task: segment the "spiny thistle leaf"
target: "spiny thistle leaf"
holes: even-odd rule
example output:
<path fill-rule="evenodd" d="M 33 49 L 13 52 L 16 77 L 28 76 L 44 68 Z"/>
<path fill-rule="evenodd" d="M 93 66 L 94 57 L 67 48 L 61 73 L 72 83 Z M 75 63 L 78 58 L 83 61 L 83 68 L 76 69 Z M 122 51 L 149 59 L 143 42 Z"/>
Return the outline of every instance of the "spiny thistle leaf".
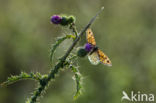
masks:
<path fill-rule="evenodd" d="M 14 76 L 8 77 L 8 80 L 2 83 L 1 86 L 6 86 L 18 81 L 23 80 L 30 79 L 35 80 L 39 80 L 43 77 L 42 76 L 41 74 L 37 72 L 38 73 L 30 73 L 30 74 L 23 72 L 22 71 L 20 75 L 16 75 Z"/>
<path fill-rule="evenodd" d="M 76 88 L 77 88 L 76 92 L 74 96 L 74 99 L 76 99 L 80 96 L 81 92 L 82 85 L 81 82 L 82 82 L 81 75 L 77 67 L 75 67 L 72 65 L 70 65 L 70 67 L 74 74 L 74 79 L 76 83 Z"/>
<path fill-rule="evenodd" d="M 65 63 L 66 63 L 66 67 L 67 66 L 71 69 L 74 74 L 73 80 L 75 80 L 76 84 L 76 92 L 74 96 L 74 100 L 78 98 L 81 94 L 82 84 L 82 78 L 80 73 L 78 69 L 78 66 L 75 66 L 73 65 L 75 60 L 77 59 L 77 55 L 75 55 L 71 53 L 71 54 L 67 59 Z"/>
<path fill-rule="evenodd" d="M 52 79 L 55 79 L 55 75 L 60 71 L 60 68 L 64 68 L 66 65 L 71 68 L 71 69 L 74 73 L 77 89 L 75 94 L 74 99 L 78 99 L 77 98 L 81 93 L 81 87 L 82 89 L 81 82 L 81 74 L 79 72 L 78 67 L 73 66 L 73 58 L 78 57 L 76 56 L 70 56 L 73 57 L 69 59 L 67 58 L 71 55 L 70 54 L 76 45 L 77 43 L 85 32 L 91 25 L 95 20 L 96 18 L 101 12 L 104 8 L 102 8 L 89 22 L 82 30 L 79 34 L 76 29 L 75 24 L 71 17 L 70 19 L 71 19 L 69 23 L 70 23 L 70 25 L 69 29 L 72 29 L 75 35 L 67 35 L 63 37 L 58 38 L 55 44 L 52 46 L 50 54 L 50 61 L 52 64 L 52 59 L 55 51 L 58 46 L 66 39 L 68 39 L 72 38 L 74 40 L 73 42 L 67 51 L 58 63 L 52 68 L 51 67 L 50 73 L 46 75 L 42 75 L 39 73 L 32 73 L 28 74 L 23 72 L 19 75 L 9 77 L 7 81 L 1 84 L 0 86 L 5 86 L 20 80 L 30 79 L 39 81 L 39 85 L 37 89 L 33 92 L 33 96 L 27 99 L 26 103 L 36 103 L 40 96 L 41 98 L 42 94 L 43 93 L 44 93 L 49 84 Z M 59 24 L 60 23 L 57 16 L 51 18 L 54 19 L 51 21 L 55 24 Z"/>
<path fill-rule="evenodd" d="M 68 39 L 73 38 L 73 41 L 76 37 L 73 35 L 67 35 L 63 37 L 59 37 L 55 43 L 54 45 L 53 43 L 50 53 L 50 62 L 52 63 L 53 56 L 56 49 L 64 40 Z"/>

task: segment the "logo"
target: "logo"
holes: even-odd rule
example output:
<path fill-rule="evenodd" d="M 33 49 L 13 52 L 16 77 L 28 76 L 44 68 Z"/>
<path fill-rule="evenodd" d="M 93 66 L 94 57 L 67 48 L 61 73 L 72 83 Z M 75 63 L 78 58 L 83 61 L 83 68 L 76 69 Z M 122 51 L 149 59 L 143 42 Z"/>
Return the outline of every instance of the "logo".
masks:
<path fill-rule="evenodd" d="M 121 101 L 128 100 L 128 101 L 137 102 L 137 101 L 140 102 L 146 101 L 151 102 L 155 101 L 154 100 L 154 94 L 148 94 L 142 93 L 139 91 L 136 93 L 133 91 L 132 90 L 130 95 L 129 95 L 124 91 L 122 92 L 123 96 L 121 99 Z"/>

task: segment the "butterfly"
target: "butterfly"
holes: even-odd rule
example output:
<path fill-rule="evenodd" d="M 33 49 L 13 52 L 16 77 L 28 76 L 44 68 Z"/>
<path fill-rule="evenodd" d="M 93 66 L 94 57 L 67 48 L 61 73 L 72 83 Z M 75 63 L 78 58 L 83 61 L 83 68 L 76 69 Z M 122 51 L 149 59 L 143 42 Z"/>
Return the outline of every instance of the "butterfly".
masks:
<path fill-rule="evenodd" d="M 87 29 L 86 32 L 86 37 L 87 43 L 88 43 L 92 46 L 92 50 L 89 52 L 88 57 L 88 58 L 91 63 L 91 64 L 96 65 L 100 63 L 100 61 L 103 65 L 104 64 L 108 66 L 112 66 L 112 64 L 109 58 L 96 46 L 96 42 L 92 31 L 91 29 Z"/>

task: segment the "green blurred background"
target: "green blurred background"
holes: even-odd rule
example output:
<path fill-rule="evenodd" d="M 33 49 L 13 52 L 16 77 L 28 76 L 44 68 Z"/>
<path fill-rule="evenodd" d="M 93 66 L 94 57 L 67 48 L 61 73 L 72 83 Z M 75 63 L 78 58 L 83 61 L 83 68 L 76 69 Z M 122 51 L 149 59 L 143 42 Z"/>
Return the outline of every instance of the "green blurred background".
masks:
<path fill-rule="evenodd" d="M 61 72 L 59 76 L 50 86 L 47 92 L 41 100 L 41 103 L 114 103 L 121 103 L 122 92 L 124 90 L 130 95 L 131 91 L 146 93 L 152 93 L 156 95 L 156 0 L 30 0 L 1 0 L 0 3 L 0 83 L 6 80 L 9 75 L 18 75 L 22 70 L 28 73 L 33 72 L 40 72 L 43 74 L 49 72 L 49 51 L 52 43 L 54 43 L 57 37 L 71 32 L 66 28 L 50 24 L 50 16 L 54 14 L 61 14 L 74 15 L 76 19 L 77 30 L 81 30 L 102 6 L 105 6 L 105 9 L 92 26 L 97 44 L 110 58 L 113 64 L 113 67 L 108 67 L 101 64 L 97 66 L 94 66 L 90 64 L 87 58 L 79 59 L 80 71 L 83 76 L 83 94 L 75 101 L 73 101 L 73 96 L 75 92 L 75 83 L 72 79 L 73 74 L 68 70 Z M 35 81 L 21 81 L 4 88 L 0 88 L 0 103 L 24 103 L 27 97 L 30 97 L 32 92 L 37 85 Z M 68 43 L 71 41 L 65 41 L 64 44 L 60 46 L 55 54 L 55 60 L 62 55 L 69 46 Z M 122 103 L 128 103 L 127 101 L 123 101 Z M 86 43 L 82 41 L 80 44 Z"/>

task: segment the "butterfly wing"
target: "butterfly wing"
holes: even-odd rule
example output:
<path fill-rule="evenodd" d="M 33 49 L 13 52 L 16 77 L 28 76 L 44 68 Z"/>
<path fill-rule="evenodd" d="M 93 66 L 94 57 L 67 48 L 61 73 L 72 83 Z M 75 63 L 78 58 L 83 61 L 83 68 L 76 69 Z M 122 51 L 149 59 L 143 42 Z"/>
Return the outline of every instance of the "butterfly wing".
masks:
<path fill-rule="evenodd" d="M 87 42 L 95 46 L 96 44 L 95 39 L 93 33 L 91 29 L 87 29 L 86 34 L 86 36 Z"/>
<path fill-rule="evenodd" d="M 100 62 L 108 66 L 112 66 L 112 64 L 110 60 L 102 51 L 98 49 L 97 51 L 99 58 Z"/>
<path fill-rule="evenodd" d="M 88 55 L 88 58 L 91 63 L 91 64 L 96 65 L 100 63 L 100 61 L 99 56 L 97 51 L 93 52 L 93 53 Z"/>
<path fill-rule="evenodd" d="M 102 51 L 98 49 L 99 50 L 94 51 L 92 54 L 88 55 L 88 58 L 90 62 L 94 65 L 100 64 L 98 63 L 100 62 L 108 66 L 112 66 L 112 64 L 110 60 Z M 93 44 L 91 45 L 96 46 L 95 38 L 94 37 L 93 33 L 91 29 L 87 29 L 86 34 L 86 38 L 88 43 Z"/>

